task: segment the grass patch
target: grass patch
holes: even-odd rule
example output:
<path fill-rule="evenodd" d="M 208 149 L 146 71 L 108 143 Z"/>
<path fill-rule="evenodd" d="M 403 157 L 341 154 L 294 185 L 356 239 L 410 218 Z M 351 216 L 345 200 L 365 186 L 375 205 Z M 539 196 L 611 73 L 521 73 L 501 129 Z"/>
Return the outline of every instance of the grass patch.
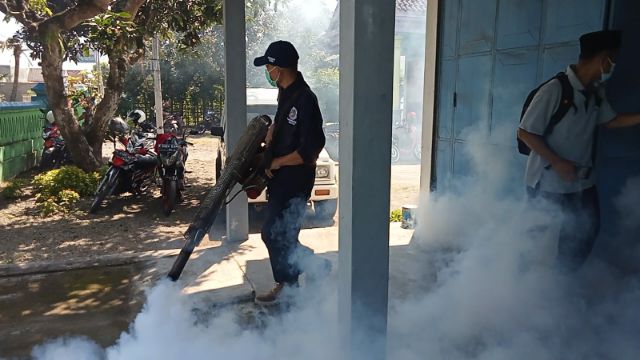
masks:
<path fill-rule="evenodd" d="M 392 210 L 390 216 L 390 222 L 402 222 L 403 218 L 401 209 L 394 209 L 396 210 Z"/>

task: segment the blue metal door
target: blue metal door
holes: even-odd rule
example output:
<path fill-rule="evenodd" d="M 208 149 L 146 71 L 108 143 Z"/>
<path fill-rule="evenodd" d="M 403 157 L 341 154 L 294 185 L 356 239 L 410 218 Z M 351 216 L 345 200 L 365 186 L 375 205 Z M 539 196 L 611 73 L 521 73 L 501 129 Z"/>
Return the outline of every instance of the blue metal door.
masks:
<path fill-rule="evenodd" d="M 602 226 L 601 235 L 595 249 L 596 254 L 608 261 L 624 268 L 630 268 L 637 271 L 639 267 L 640 247 L 638 236 L 640 229 L 640 214 L 637 210 L 640 199 L 640 126 L 632 128 L 610 130 L 602 129 L 599 135 L 597 184 L 600 197 Z M 640 53 L 640 2 L 636 0 L 613 0 L 611 27 L 623 31 L 622 47 L 614 74 L 608 83 L 607 94 L 614 109 L 622 113 L 640 113 L 640 70 L 637 66 Z"/>
<path fill-rule="evenodd" d="M 578 39 L 581 34 L 603 28 L 606 0 L 440 0 L 438 68 L 438 82 L 436 118 L 436 158 L 434 179 L 436 190 L 455 190 L 456 180 L 475 174 L 466 150 L 471 136 L 492 151 L 505 155 L 512 163 L 512 190 L 523 188 L 522 182 L 525 158 L 517 153 L 515 146 L 515 135 L 523 102 L 529 91 L 542 81 L 565 69 L 567 65 L 576 62 L 579 53 Z"/>

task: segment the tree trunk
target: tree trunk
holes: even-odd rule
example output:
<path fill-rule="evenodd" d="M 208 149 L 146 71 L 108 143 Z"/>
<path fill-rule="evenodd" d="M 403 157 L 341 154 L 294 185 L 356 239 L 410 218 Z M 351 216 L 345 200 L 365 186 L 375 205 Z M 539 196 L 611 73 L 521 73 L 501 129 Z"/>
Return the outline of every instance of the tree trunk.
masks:
<path fill-rule="evenodd" d="M 46 87 L 49 104 L 54 114 L 56 121 L 60 126 L 60 129 L 66 145 L 70 152 L 72 159 L 77 166 L 86 171 L 95 171 L 101 166 L 101 159 L 95 157 L 93 151 L 79 125 L 73 115 L 72 110 L 68 105 L 67 96 L 62 75 L 62 66 L 64 54 L 60 33 L 58 29 L 47 26 L 40 28 L 39 35 L 43 45 L 42 62 L 42 72 Z"/>
<path fill-rule="evenodd" d="M 94 155 L 100 159 L 102 156 L 102 146 L 109 123 L 117 108 L 123 89 L 124 80 L 128 66 L 127 62 L 124 58 L 111 55 L 109 58 L 109 72 L 103 98 L 97 106 L 92 122 L 85 132 L 88 142 L 92 146 Z"/>
<path fill-rule="evenodd" d="M 22 50 L 21 44 L 17 44 L 13 46 L 14 57 L 14 61 L 15 65 L 14 72 L 13 83 L 11 93 L 9 99 L 10 102 L 14 102 L 17 101 L 17 93 L 19 84 L 20 68 L 20 61 Z"/>

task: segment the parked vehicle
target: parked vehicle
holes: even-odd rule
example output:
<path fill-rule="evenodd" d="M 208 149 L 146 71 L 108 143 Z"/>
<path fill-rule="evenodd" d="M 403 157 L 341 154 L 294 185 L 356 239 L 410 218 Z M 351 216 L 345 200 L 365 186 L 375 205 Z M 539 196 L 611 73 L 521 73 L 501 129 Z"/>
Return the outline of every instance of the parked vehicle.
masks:
<path fill-rule="evenodd" d="M 183 131 L 184 125 L 183 119 L 181 114 L 165 114 L 164 125 L 163 125 L 165 133 L 172 133 L 177 134 Z"/>
<path fill-rule="evenodd" d="M 325 149 L 326 149 L 331 159 L 337 162 L 339 161 L 339 123 L 326 123 L 323 127 L 326 139 Z"/>
<path fill-rule="evenodd" d="M 197 124 L 194 128 L 189 131 L 189 134 L 194 135 L 202 135 L 207 131 L 211 131 L 215 127 L 220 127 L 220 118 L 215 115 L 213 111 L 207 110 L 204 115 L 203 121 Z"/>
<path fill-rule="evenodd" d="M 159 171 L 162 182 L 161 188 L 163 212 L 168 217 L 175 208 L 177 202 L 182 201 L 182 193 L 185 188 L 185 164 L 188 156 L 188 152 L 187 148 L 188 144 L 184 135 L 181 140 L 174 133 L 161 134 L 156 136 L 155 150 L 158 155 L 160 164 Z"/>
<path fill-rule="evenodd" d="M 141 110 L 134 110 L 127 115 L 127 121 L 131 121 L 136 127 L 136 131 L 149 134 L 155 134 L 156 132 L 155 121 L 153 122 L 146 118 L 146 114 Z"/>
<path fill-rule="evenodd" d="M 310 203 L 313 206 L 316 217 L 322 220 L 328 220 L 333 219 L 337 211 L 338 205 L 338 189 L 336 163 L 331 158 L 325 149 L 323 149 L 317 161 L 315 183 L 311 194 Z M 259 115 L 269 115 L 273 120 L 277 109 L 277 89 L 247 88 L 247 122 Z M 226 120 L 223 116 L 220 127 L 212 127 L 212 135 L 221 137 L 221 144 L 217 154 L 216 165 L 216 180 L 220 177 L 221 172 L 226 156 L 226 146 L 223 139 L 224 129 L 226 125 Z M 262 208 L 267 202 L 266 190 L 255 198 L 249 198 L 249 204 L 258 209 Z"/>
<path fill-rule="evenodd" d="M 44 141 L 43 150 L 39 166 L 40 171 L 45 171 L 57 168 L 63 165 L 72 163 L 70 154 L 66 147 L 64 140 L 61 135 L 60 130 L 54 119 L 53 112 L 49 111 L 46 115 L 46 124 L 43 128 L 42 135 L 41 135 Z"/>
<path fill-rule="evenodd" d="M 392 136 L 392 140 L 391 159 L 392 163 L 396 163 L 407 160 L 416 161 L 421 161 L 421 142 L 416 137 L 418 136 L 417 132 L 409 130 L 406 125 L 395 124 Z"/>
<path fill-rule="evenodd" d="M 157 155 L 145 146 L 146 137 L 134 132 L 132 135 L 127 137 L 123 136 L 118 137 L 119 141 L 124 147 L 124 149 L 118 149 L 114 140 L 114 149 L 109 168 L 103 177 L 97 189 L 95 197 L 90 209 L 90 213 L 96 213 L 100 207 L 102 203 L 108 196 L 117 195 L 128 192 L 135 194 L 144 193 L 155 180 L 156 170 L 158 166 L 158 160 Z"/>

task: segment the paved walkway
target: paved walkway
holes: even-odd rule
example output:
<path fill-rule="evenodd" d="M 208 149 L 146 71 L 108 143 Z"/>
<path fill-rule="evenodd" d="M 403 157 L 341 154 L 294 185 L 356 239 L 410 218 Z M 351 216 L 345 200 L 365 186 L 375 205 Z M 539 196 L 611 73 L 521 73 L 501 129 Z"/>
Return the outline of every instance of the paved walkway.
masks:
<path fill-rule="evenodd" d="M 269 290 L 273 284 L 272 275 L 267 252 L 259 234 L 251 234 L 248 241 L 236 244 L 225 244 L 194 252 L 179 281 L 184 287 L 184 293 L 190 295 L 204 306 L 212 304 L 221 304 L 253 300 L 254 294 Z M 392 283 L 392 292 L 396 292 L 400 295 L 410 290 L 407 284 L 411 280 L 405 270 L 401 257 L 410 256 L 408 245 L 413 234 L 412 230 L 402 229 L 399 223 L 392 223 L 390 227 L 390 243 L 392 255 L 390 264 Z M 301 231 L 300 242 L 313 249 L 315 253 L 331 261 L 333 265 L 332 277 L 337 278 L 338 244 L 338 226 L 327 228 L 305 229 Z M 158 259 L 155 269 L 159 274 L 167 273 L 174 261 L 173 257 Z M 407 278 L 401 281 L 392 281 L 400 278 Z M 396 277 L 396 272 L 401 275 Z"/>

